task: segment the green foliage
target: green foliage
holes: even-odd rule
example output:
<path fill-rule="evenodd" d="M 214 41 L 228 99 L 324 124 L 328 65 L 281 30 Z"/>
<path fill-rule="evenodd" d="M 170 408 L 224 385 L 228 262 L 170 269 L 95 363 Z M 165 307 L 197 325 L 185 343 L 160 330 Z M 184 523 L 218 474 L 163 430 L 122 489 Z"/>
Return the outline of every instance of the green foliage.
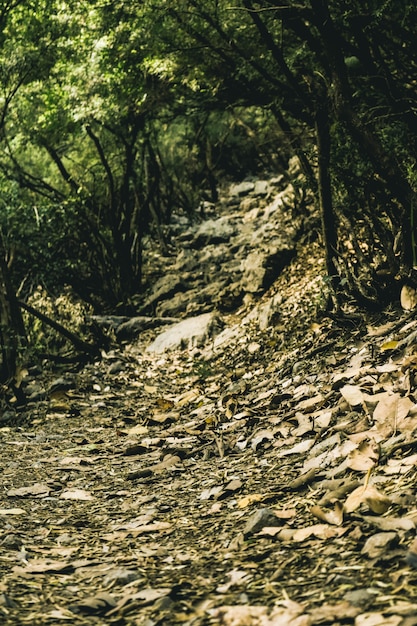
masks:
<path fill-rule="evenodd" d="M 417 150 L 415 99 L 415 34 L 411 26 L 417 17 L 414 3 L 319 0 L 304 2 L 181 0 L 136 3 L 63 0 L 42 0 L 35 4 L 17 0 L 0 22 L 0 187 L 2 194 L 0 223 L 7 248 L 14 253 L 13 271 L 18 283 L 54 285 L 70 282 L 82 296 L 99 306 L 125 304 L 141 289 L 142 237 L 154 229 L 163 244 L 162 225 L 177 208 L 191 212 L 203 196 L 216 199 L 218 180 L 277 169 L 295 152 L 301 159 L 313 185 L 317 167 L 315 124 L 319 112 L 326 109 L 330 131 L 330 171 L 337 246 L 342 283 L 357 286 L 362 280 L 355 272 L 359 262 L 366 266 L 365 292 L 381 266 L 388 265 L 392 276 L 408 272 L 414 255 L 415 227 L 411 207 L 415 205 L 415 176 L 411 167 Z"/>

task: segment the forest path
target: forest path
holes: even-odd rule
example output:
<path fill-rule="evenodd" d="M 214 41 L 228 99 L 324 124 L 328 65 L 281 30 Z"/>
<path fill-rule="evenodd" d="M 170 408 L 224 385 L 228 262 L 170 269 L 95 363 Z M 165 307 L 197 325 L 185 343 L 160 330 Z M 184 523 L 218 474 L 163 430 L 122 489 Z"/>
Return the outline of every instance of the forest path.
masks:
<path fill-rule="evenodd" d="M 227 321 L 237 332 L 222 346 L 152 355 L 139 343 L 113 352 L 79 372 L 57 374 L 48 400 L 28 407 L 27 424 L 0 428 L 2 494 L 0 502 L 0 622 L 9 625 L 87 624 L 137 626 L 168 624 L 245 626 L 340 624 L 410 626 L 417 623 L 415 554 L 417 433 L 415 315 L 392 309 L 370 319 L 357 315 L 341 320 L 309 320 L 303 312 L 303 302 L 320 264 L 313 262 L 320 249 L 315 244 L 290 265 L 273 287 L 283 296 L 281 320 L 265 331 L 235 315 Z"/>

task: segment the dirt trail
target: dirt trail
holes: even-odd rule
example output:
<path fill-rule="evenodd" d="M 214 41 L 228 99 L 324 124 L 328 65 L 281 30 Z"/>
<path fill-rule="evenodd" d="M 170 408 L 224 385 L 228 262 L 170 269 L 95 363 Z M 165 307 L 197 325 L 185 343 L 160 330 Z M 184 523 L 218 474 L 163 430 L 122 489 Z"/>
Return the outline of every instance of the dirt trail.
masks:
<path fill-rule="evenodd" d="M 0 566 L 0 623 L 9 625 L 112 624 L 127 626 L 224 624 L 228 626 L 344 624 L 409 626 L 417 624 L 415 530 L 416 514 L 417 409 L 414 380 L 416 364 L 414 316 L 394 309 L 367 321 L 356 314 L 344 320 L 312 319 L 308 285 L 313 284 L 320 266 L 310 261 L 320 250 L 314 245 L 288 267 L 273 288 L 283 297 L 281 319 L 265 332 L 249 322 L 239 328 L 244 311 L 225 321 L 241 330 L 223 347 L 155 355 L 143 351 L 150 334 L 78 372 L 44 372 L 57 382 L 48 399 L 29 406 L 24 423 L 1 427 Z"/>

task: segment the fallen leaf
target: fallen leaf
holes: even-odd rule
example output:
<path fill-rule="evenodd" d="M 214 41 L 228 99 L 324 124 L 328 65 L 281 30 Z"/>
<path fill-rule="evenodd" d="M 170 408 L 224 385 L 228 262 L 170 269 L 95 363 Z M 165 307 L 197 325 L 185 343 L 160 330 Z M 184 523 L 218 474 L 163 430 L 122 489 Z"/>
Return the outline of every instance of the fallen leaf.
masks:
<path fill-rule="evenodd" d="M 271 612 L 268 607 L 247 605 L 223 606 L 213 609 L 208 609 L 207 613 L 216 620 L 215 624 L 220 624 L 224 626 L 313 626 L 310 616 L 305 613 L 305 609 L 302 605 L 290 600 L 280 602 Z"/>
<path fill-rule="evenodd" d="M 399 342 L 395 340 L 393 340 L 391 341 L 385 342 L 380 348 L 381 351 L 389 351 L 393 350 L 397 348 Z"/>
<path fill-rule="evenodd" d="M 402 617 L 398 616 L 387 616 L 381 613 L 362 613 L 356 617 L 355 622 L 355 626 L 400 626 L 402 621 Z"/>
<path fill-rule="evenodd" d="M 257 493 L 259 494 L 250 494 L 246 496 L 245 496 L 237 501 L 237 506 L 242 509 L 252 505 L 254 503 L 263 501 L 267 496 L 264 494 Z"/>
<path fill-rule="evenodd" d="M 167 596 L 171 593 L 172 589 L 167 587 L 163 588 L 144 588 L 137 592 L 128 591 L 117 603 L 115 607 L 107 613 L 106 617 L 110 617 L 114 615 L 119 615 L 122 608 L 129 605 L 131 603 L 134 605 L 147 606 L 153 604 L 158 600 Z"/>
<path fill-rule="evenodd" d="M 388 429 L 384 433 L 385 437 L 389 437 L 397 428 L 398 402 L 399 404 L 400 394 L 391 394 L 383 397 L 378 403 L 373 413 L 373 419 L 380 428 L 383 425 L 388 425 Z"/>
<path fill-rule="evenodd" d="M 397 474 L 404 474 L 409 472 L 411 468 L 415 467 L 417 464 L 417 454 L 413 454 L 406 457 L 401 458 L 397 459 L 388 459 L 386 466 L 381 468 L 384 473 L 388 475 Z"/>
<path fill-rule="evenodd" d="M 46 617 L 48 621 L 53 620 L 51 623 L 55 623 L 65 620 L 73 623 L 74 619 L 74 614 L 67 609 L 56 609 L 46 613 Z"/>
<path fill-rule="evenodd" d="M 0 509 L 0 515 L 17 515 L 26 514 L 26 512 L 24 509 L 18 508 L 11 508 L 7 509 Z"/>
<path fill-rule="evenodd" d="M 301 411 L 310 411 L 312 410 L 319 405 L 323 404 L 324 400 L 323 394 L 319 393 L 314 396 L 310 398 L 306 399 L 302 401 L 297 404 L 297 408 Z"/>
<path fill-rule="evenodd" d="M 361 390 L 359 386 L 347 384 L 340 389 L 341 394 L 346 401 L 352 408 L 358 406 L 362 405 L 363 401 L 363 395 Z"/>
<path fill-rule="evenodd" d="M 16 566 L 13 570 L 15 573 L 24 574 L 35 574 L 54 573 L 61 574 L 74 572 L 77 567 L 85 567 L 93 564 L 93 562 L 85 560 L 79 561 L 72 561 L 68 560 L 60 561 L 40 560 L 41 559 L 31 562 L 25 567 Z"/>
<path fill-rule="evenodd" d="M 110 594 L 103 592 L 79 601 L 68 606 L 68 609 L 74 613 L 90 614 L 94 614 L 94 615 L 107 613 L 109 609 L 115 607 L 117 603 L 115 598 Z"/>
<path fill-rule="evenodd" d="M 344 509 L 343 504 L 339 502 L 335 502 L 334 509 L 332 510 L 323 510 L 320 506 L 316 505 L 312 506 L 310 510 L 311 514 L 326 523 L 338 526 L 342 525 L 343 521 L 343 515 Z"/>
<path fill-rule="evenodd" d="M 370 525 L 378 528 L 382 531 L 411 531 L 415 529 L 416 525 L 413 520 L 406 517 L 396 518 L 398 517 L 379 517 L 372 515 L 374 516 L 362 516 L 362 519 Z"/>
<path fill-rule="evenodd" d="M 315 439 L 307 439 L 298 443 L 289 449 L 280 450 L 277 455 L 279 457 L 296 454 L 300 454 L 309 450 L 315 444 Z"/>
<path fill-rule="evenodd" d="M 214 486 L 204 490 L 200 495 L 200 500 L 209 500 L 216 497 L 217 496 L 224 491 L 222 486 Z"/>
<path fill-rule="evenodd" d="M 311 618 L 314 625 L 324 623 L 334 623 L 336 620 L 344 622 L 347 620 L 351 620 L 361 613 L 361 608 L 352 604 L 346 600 L 344 600 L 334 604 L 328 603 L 316 608 L 309 609 L 308 614 Z"/>
<path fill-rule="evenodd" d="M 248 572 L 236 568 L 232 570 L 226 574 L 229 578 L 227 582 L 217 587 L 216 590 L 219 593 L 227 593 L 231 587 L 240 586 L 247 583 L 252 579 L 252 575 L 248 574 Z"/>
<path fill-rule="evenodd" d="M 148 426 L 140 424 L 137 424 L 128 430 L 128 436 L 141 436 L 147 434 L 149 430 Z"/>
<path fill-rule="evenodd" d="M 86 466 L 94 464 L 94 460 L 83 457 L 75 456 L 67 456 L 62 458 L 59 462 L 60 465 L 86 465 Z"/>
<path fill-rule="evenodd" d="M 377 464 L 379 457 L 379 446 L 372 440 L 366 440 L 361 442 L 358 447 L 350 452 L 348 456 L 347 463 L 348 467 L 357 471 L 367 471 L 372 468 Z"/>
<path fill-rule="evenodd" d="M 75 500 L 89 501 L 94 499 L 94 496 L 89 492 L 82 489 L 72 488 L 68 489 L 61 493 L 60 499 Z"/>
<path fill-rule="evenodd" d="M 128 531 L 127 534 L 129 536 L 136 537 L 145 534 L 155 532 L 159 532 L 171 530 L 172 524 L 168 522 L 156 522 L 137 527 Z"/>
<path fill-rule="evenodd" d="M 416 289 L 411 286 L 404 284 L 401 290 L 400 297 L 400 304 L 404 310 L 410 310 L 414 309 L 417 305 L 417 293 Z"/>
<path fill-rule="evenodd" d="M 48 496 L 52 488 L 46 484 L 42 483 L 36 483 L 26 487 L 16 488 L 10 489 L 7 493 L 7 497 L 23 497 L 30 496 L 37 497 Z"/>
<path fill-rule="evenodd" d="M 315 537 L 319 539 L 323 539 L 325 540 L 341 536 L 346 533 L 346 528 L 337 527 L 327 524 L 316 524 L 305 528 L 301 528 L 294 531 L 292 535 L 291 540 L 295 542 L 302 542 L 311 537 Z"/>
<path fill-rule="evenodd" d="M 366 504 L 372 512 L 380 515 L 386 512 L 391 505 L 391 500 L 383 493 L 379 491 L 372 485 L 365 486 L 362 486 L 356 489 L 349 495 L 344 504 L 345 513 L 350 513 L 358 509 L 362 504 Z"/>

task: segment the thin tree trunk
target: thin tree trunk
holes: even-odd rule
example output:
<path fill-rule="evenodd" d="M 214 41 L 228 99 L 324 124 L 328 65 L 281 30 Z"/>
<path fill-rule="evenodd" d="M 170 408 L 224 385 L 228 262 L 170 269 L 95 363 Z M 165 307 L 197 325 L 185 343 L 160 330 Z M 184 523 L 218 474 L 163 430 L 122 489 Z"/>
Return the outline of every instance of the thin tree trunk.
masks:
<path fill-rule="evenodd" d="M 16 371 L 19 343 L 19 338 L 25 335 L 23 320 L 21 314 L 10 280 L 3 247 L 4 246 L 0 245 L 0 341 L 1 345 L 2 361 L 0 365 L 0 382 L 4 383 L 14 378 Z"/>
<path fill-rule="evenodd" d="M 337 306 L 337 294 L 339 283 L 339 276 L 335 264 L 334 259 L 337 252 L 337 233 L 333 208 L 330 167 L 331 143 L 327 104 L 324 96 L 318 103 L 316 112 L 315 125 L 318 156 L 318 191 L 322 228 L 322 234 L 325 253 L 325 259 L 327 272 L 332 290 L 332 300 L 334 305 Z"/>

